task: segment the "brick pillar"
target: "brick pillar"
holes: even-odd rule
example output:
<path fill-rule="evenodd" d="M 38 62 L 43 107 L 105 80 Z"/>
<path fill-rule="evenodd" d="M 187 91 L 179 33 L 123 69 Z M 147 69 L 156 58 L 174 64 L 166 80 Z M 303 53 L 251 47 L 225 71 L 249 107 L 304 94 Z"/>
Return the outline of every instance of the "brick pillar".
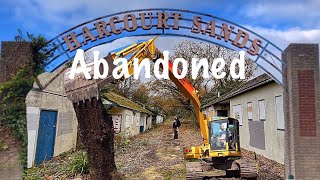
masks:
<path fill-rule="evenodd" d="M 283 81 L 287 88 L 284 92 L 285 130 L 285 162 L 286 176 L 288 179 L 293 178 L 299 180 L 309 180 L 319 179 L 320 175 L 320 89 L 319 58 L 319 48 L 318 44 L 290 44 L 286 49 L 282 55 L 283 60 L 287 63 L 287 68 L 283 67 L 284 77 Z"/>
<path fill-rule="evenodd" d="M 32 50 L 31 43 L 29 42 L 1 42 L 1 49 L 0 70 L 0 83 L 2 83 L 10 79 L 19 69 L 21 67 L 27 64 L 32 62 Z"/>

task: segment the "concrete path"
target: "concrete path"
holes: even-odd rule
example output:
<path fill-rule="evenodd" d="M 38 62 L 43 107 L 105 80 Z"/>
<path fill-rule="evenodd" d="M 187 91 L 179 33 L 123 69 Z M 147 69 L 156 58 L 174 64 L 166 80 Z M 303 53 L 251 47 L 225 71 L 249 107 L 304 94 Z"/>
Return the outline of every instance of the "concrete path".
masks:
<path fill-rule="evenodd" d="M 20 162 L 19 156 L 20 156 L 18 145 L 18 142 L 14 140 L 14 139 L 11 135 L 11 133 L 7 133 L 3 134 L 1 132 L 1 138 L 4 139 L 4 143 L 7 147 L 6 149 L 2 150 L 0 150 L 0 179 L 3 180 L 22 180 L 23 178 L 23 167 Z"/>

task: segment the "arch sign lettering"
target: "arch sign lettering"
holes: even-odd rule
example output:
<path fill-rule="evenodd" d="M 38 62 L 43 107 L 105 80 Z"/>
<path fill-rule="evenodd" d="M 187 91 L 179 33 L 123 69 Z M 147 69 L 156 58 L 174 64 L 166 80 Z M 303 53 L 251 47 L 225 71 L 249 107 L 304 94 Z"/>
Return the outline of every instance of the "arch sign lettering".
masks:
<path fill-rule="evenodd" d="M 242 26 L 230 21 L 220 18 L 216 16 L 192 11 L 175 9 L 141 9 L 116 13 L 104 16 L 85 22 L 66 31 L 60 34 L 48 42 L 56 46 L 50 51 L 54 52 L 54 56 L 46 62 L 46 71 L 51 72 L 74 58 L 77 49 L 87 50 L 93 47 L 112 42 L 117 39 L 125 37 L 140 36 L 171 36 L 189 38 L 210 43 L 237 51 L 242 50 L 246 52 L 247 57 L 251 59 L 262 69 L 266 72 L 278 83 L 282 86 L 282 67 L 286 66 L 281 57 L 282 50 L 270 41 L 254 32 Z"/>

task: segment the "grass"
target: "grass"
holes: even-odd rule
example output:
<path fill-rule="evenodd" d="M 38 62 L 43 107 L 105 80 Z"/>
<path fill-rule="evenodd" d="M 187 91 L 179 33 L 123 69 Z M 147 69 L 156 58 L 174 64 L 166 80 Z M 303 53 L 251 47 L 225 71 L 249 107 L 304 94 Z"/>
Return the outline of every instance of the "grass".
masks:
<path fill-rule="evenodd" d="M 28 180 L 47 179 L 45 178 L 54 179 L 63 179 L 76 177 L 78 175 L 89 174 L 88 160 L 86 152 L 82 151 L 73 151 L 75 152 L 70 152 L 62 154 L 62 155 L 42 164 L 38 166 L 28 169 L 24 177 L 24 179 Z"/>
<path fill-rule="evenodd" d="M 89 173 L 88 160 L 87 153 L 83 151 L 75 154 L 70 158 L 72 162 L 68 163 L 68 170 L 67 170 L 69 175 L 72 176 L 76 176 L 78 174 L 87 174 Z"/>
<path fill-rule="evenodd" d="M 173 176 L 173 172 L 172 171 L 168 171 L 164 173 L 164 179 L 167 180 L 171 180 Z"/>

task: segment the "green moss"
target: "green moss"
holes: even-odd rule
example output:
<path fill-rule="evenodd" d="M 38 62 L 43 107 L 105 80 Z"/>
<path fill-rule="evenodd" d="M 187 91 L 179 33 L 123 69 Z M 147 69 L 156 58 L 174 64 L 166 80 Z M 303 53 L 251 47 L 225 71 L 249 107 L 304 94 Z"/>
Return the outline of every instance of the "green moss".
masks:
<path fill-rule="evenodd" d="M 152 112 L 144 108 L 138 104 L 124 97 L 113 92 L 108 92 L 103 94 L 102 93 L 102 98 L 104 98 L 122 107 L 124 107 L 141 112 L 143 112 L 148 114 L 152 114 Z"/>

